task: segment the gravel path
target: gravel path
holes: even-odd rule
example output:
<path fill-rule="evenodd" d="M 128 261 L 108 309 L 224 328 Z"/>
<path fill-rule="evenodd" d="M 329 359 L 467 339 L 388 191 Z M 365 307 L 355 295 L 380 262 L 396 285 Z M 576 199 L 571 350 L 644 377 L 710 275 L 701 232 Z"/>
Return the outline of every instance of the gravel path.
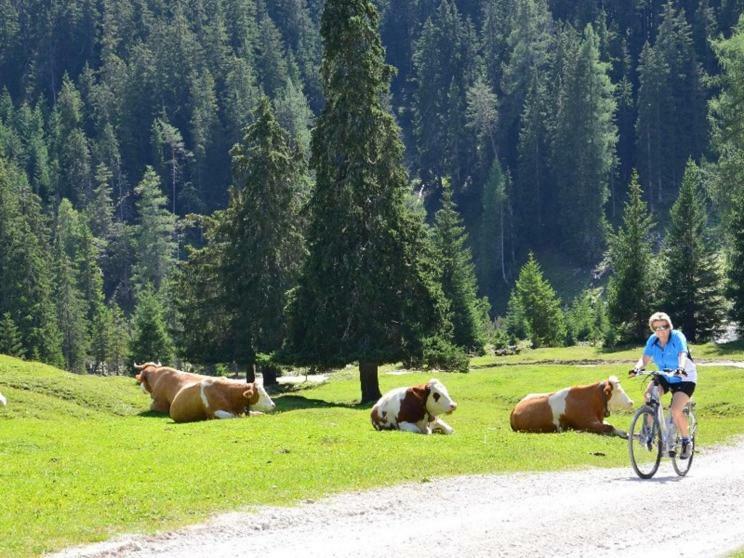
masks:
<path fill-rule="evenodd" d="M 348 493 L 289 508 L 260 508 L 252 513 L 234 513 L 218 516 L 204 524 L 154 536 L 129 535 L 104 543 L 72 549 L 53 555 L 58 558 L 120 557 L 135 558 L 156 556 L 225 558 L 243 555 L 270 557 L 365 557 L 426 555 L 476 557 L 546 556 L 579 557 L 598 555 L 605 557 L 670 556 L 720 557 L 744 545 L 744 438 L 734 445 L 702 450 L 696 457 L 688 478 L 677 478 L 669 460 L 664 460 L 654 480 L 640 481 L 629 467 L 568 472 L 456 477 L 362 492 Z"/>

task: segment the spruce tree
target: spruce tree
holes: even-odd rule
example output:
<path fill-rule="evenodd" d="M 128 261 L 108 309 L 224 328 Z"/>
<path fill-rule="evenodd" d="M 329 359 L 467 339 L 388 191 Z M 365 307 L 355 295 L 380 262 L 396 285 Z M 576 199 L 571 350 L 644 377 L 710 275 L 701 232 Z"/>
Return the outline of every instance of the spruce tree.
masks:
<path fill-rule="evenodd" d="M 60 334 L 53 297 L 53 284 L 52 261 L 48 248 L 50 234 L 47 220 L 42 212 L 39 198 L 30 191 L 24 176 L 15 166 L 7 164 L 0 156 L 0 248 L 0 313 L 10 312 L 20 332 L 26 356 L 57 366 L 63 365 Z"/>
<path fill-rule="evenodd" d="M 10 313 L 6 311 L 0 320 L 0 354 L 4 354 L 21 358 L 23 358 L 25 354 L 20 332 L 16 326 Z"/>
<path fill-rule="evenodd" d="M 610 235 L 608 256 L 612 272 L 608 285 L 608 313 L 610 322 L 617 332 L 619 342 L 640 343 L 647 337 L 648 321 L 654 299 L 651 262 L 653 257 L 650 236 L 653 225 L 653 220 L 642 197 L 642 190 L 638 182 L 638 175 L 634 172 L 632 176 L 627 200 L 624 207 L 623 222 L 619 229 Z"/>
<path fill-rule="evenodd" d="M 392 69 L 384 63 L 384 53 L 378 33 L 378 15 L 372 3 L 366 0 L 330 0 L 325 3 L 321 27 L 325 50 L 322 73 L 326 103 L 313 132 L 311 165 L 316 172 L 316 187 L 309 202 L 308 253 L 291 310 L 290 346 L 296 361 L 329 367 L 359 361 L 362 401 L 373 401 L 380 397 L 377 370 L 380 363 L 398 360 L 422 351 L 423 337 L 440 332 L 445 304 L 436 277 L 423 221 L 405 205 L 408 186 L 398 128 L 385 103 Z"/>
<path fill-rule="evenodd" d="M 546 346 L 560 346 L 564 344 L 566 333 L 565 319 L 561 307 L 560 300 L 549 282 L 545 279 L 541 269 L 534 255 L 530 253 L 527 261 L 522 268 L 512 291 L 514 299 L 511 310 L 523 315 L 526 327 L 526 332 L 534 348 Z M 508 321 L 519 323 L 519 321 L 508 317 Z"/>
<path fill-rule="evenodd" d="M 478 305 L 476 277 L 466 233 L 462 224 L 462 220 L 452 199 L 452 189 L 445 180 L 441 205 L 434 218 L 434 244 L 438 248 L 444 293 L 451 304 L 451 319 L 453 327 L 453 343 L 470 352 L 481 352 L 484 342 Z"/>
<path fill-rule="evenodd" d="M 280 348 L 286 335 L 285 308 L 287 291 L 295 286 L 305 252 L 302 220 L 300 213 L 306 192 L 304 160 L 276 119 L 268 98 L 263 96 L 254 117 L 254 123 L 247 128 L 242 142 L 231 150 L 235 184 L 222 226 L 227 239 L 222 265 L 223 290 L 229 298 L 226 306 L 230 309 L 233 358 L 239 363 L 253 366 L 256 352 L 269 353 Z"/>
<path fill-rule="evenodd" d="M 173 364 L 175 353 L 173 342 L 167 329 L 163 304 L 151 287 L 147 285 L 140 291 L 132 321 L 132 335 L 129 345 L 129 358 L 130 362 L 160 361 L 164 364 Z"/>
<path fill-rule="evenodd" d="M 662 279 L 660 295 L 662 306 L 674 319 L 675 327 L 680 328 L 691 342 L 700 342 L 709 340 L 721 330 L 725 312 L 724 299 L 722 295 L 722 273 L 718 255 L 706 233 L 708 221 L 702 192 L 700 171 L 691 159 L 687 165 L 679 195 L 670 212 L 670 219 L 664 242 L 663 255 L 665 275 Z"/>
<path fill-rule="evenodd" d="M 482 190 L 481 216 L 479 229 L 478 260 L 477 270 L 479 275 L 479 284 L 481 292 L 493 303 L 504 298 L 499 287 L 507 285 L 507 277 L 506 250 L 508 237 L 507 226 L 509 176 L 504 174 L 498 160 L 494 158 L 488 178 Z"/>
<path fill-rule="evenodd" d="M 608 196 L 609 179 L 614 169 L 617 129 L 613 119 L 616 105 L 613 95 L 614 88 L 608 77 L 608 64 L 599 60 L 598 38 L 591 25 L 587 25 L 581 42 L 576 46 L 574 62 L 562 71 L 552 148 L 552 165 L 556 183 L 562 240 L 566 250 L 577 259 L 590 262 L 602 254 L 605 234 L 604 206 Z"/>
<path fill-rule="evenodd" d="M 160 189 L 160 181 L 158 176 L 152 168 L 148 166 L 142 179 L 135 189 L 137 195 L 136 206 L 139 221 L 134 231 L 135 252 L 137 259 L 133 269 L 133 280 L 136 287 L 141 288 L 149 283 L 158 291 L 171 271 L 175 260 L 176 251 L 175 232 L 175 216 L 166 209 L 167 199 Z"/>
<path fill-rule="evenodd" d="M 736 324 L 739 335 L 744 337 L 744 189 L 739 189 L 733 198 L 733 208 L 731 209 L 730 226 L 731 243 L 730 247 L 727 274 L 726 294 L 732 303 L 729 315 Z"/>

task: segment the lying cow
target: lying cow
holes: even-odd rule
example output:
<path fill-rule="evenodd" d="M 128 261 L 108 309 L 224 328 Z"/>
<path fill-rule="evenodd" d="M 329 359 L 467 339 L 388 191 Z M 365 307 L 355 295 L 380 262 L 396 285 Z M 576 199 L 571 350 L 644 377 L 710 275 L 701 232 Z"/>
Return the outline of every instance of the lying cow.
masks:
<path fill-rule="evenodd" d="M 157 412 L 168 413 L 171 405 L 176 395 L 183 387 L 197 383 L 210 377 L 185 372 L 151 362 L 134 366 L 138 372 L 135 378 L 145 392 L 150 394 L 152 401 L 150 409 Z"/>
<path fill-rule="evenodd" d="M 514 408 L 510 417 L 511 426 L 514 431 L 543 433 L 548 432 L 559 432 L 565 429 L 572 429 L 626 437 L 625 433 L 604 422 L 604 418 L 609 416 L 611 411 L 632 409 L 633 403 L 621 387 L 617 377 L 611 375 L 608 380 L 593 384 L 566 388 L 553 393 L 530 394 L 523 398 Z"/>
<path fill-rule="evenodd" d="M 182 388 L 176 395 L 170 407 L 170 416 L 176 422 L 189 422 L 212 419 L 224 419 L 233 418 L 256 411 L 261 412 L 269 412 L 274 410 L 276 406 L 261 384 L 223 379 L 209 378 Z"/>
<path fill-rule="evenodd" d="M 371 421 L 374 428 L 378 430 L 401 430 L 418 433 L 427 434 L 438 431 L 444 434 L 450 434 L 454 432 L 453 428 L 440 419 L 438 415 L 453 412 L 457 406 L 442 383 L 434 378 L 427 383 L 411 387 L 393 389 L 381 397 L 371 410 Z"/>

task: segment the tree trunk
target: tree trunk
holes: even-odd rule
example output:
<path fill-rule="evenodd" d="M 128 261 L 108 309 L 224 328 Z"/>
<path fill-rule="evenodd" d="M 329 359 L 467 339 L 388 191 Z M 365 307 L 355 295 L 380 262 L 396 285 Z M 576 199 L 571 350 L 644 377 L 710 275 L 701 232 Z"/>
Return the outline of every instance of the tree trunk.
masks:
<path fill-rule="evenodd" d="M 246 381 L 247 383 L 251 383 L 255 382 L 255 363 L 248 363 L 246 369 Z"/>
<path fill-rule="evenodd" d="M 361 389 L 361 403 L 376 402 L 381 396 L 378 379 L 378 364 L 373 362 L 360 362 L 359 365 Z"/>
<path fill-rule="evenodd" d="M 265 387 L 268 386 L 277 385 L 278 369 L 277 367 L 270 365 L 265 365 L 261 367 L 261 371 L 263 379 L 263 384 Z"/>

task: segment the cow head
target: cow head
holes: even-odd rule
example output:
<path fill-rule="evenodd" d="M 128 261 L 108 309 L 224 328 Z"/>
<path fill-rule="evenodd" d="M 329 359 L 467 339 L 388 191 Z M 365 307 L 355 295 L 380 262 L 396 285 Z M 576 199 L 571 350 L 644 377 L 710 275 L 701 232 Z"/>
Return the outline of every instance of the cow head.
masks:
<path fill-rule="evenodd" d="M 152 380 L 152 376 L 161 365 L 158 363 L 148 362 L 143 364 L 139 364 L 134 363 L 134 367 L 137 372 L 135 379 L 145 393 L 151 393 L 152 389 L 151 384 Z"/>
<path fill-rule="evenodd" d="M 242 394 L 248 401 L 251 410 L 263 412 L 270 412 L 275 410 L 276 404 L 271 399 L 262 385 L 255 382 L 252 384 L 248 384 L 248 389 Z"/>
<path fill-rule="evenodd" d="M 429 415 L 433 417 L 446 413 L 448 414 L 452 412 L 457 408 L 457 404 L 453 401 L 446 388 L 438 379 L 431 379 L 426 385 L 429 390 L 429 394 L 426 401 L 426 409 Z"/>
<path fill-rule="evenodd" d="M 628 396 L 620 385 L 619 379 L 615 376 L 610 376 L 604 389 L 607 400 L 607 407 L 610 412 L 621 410 L 631 410 L 633 407 L 633 400 Z"/>

